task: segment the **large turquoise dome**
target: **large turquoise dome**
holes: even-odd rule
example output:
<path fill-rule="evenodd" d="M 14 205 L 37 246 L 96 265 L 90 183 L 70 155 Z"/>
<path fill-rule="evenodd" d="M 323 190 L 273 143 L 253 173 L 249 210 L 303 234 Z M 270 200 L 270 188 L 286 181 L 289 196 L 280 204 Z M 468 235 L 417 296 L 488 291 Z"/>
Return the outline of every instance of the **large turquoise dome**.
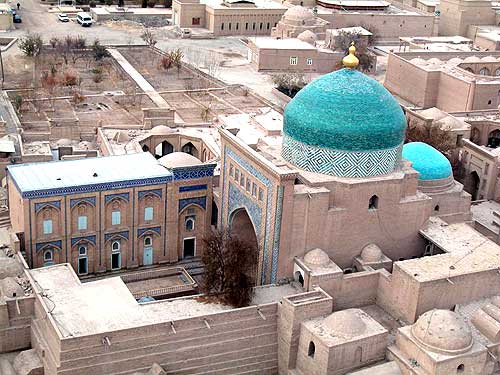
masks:
<path fill-rule="evenodd" d="M 412 162 L 412 167 L 419 172 L 419 181 L 446 179 L 452 177 L 452 168 L 450 163 L 446 157 L 440 152 L 428 144 L 420 142 L 413 142 L 404 145 L 402 154 L 403 158 L 411 162 Z"/>
<path fill-rule="evenodd" d="M 400 105 L 394 98 L 380 83 L 356 70 L 346 68 L 323 76 L 312 82 L 302 89 L 287 106 L 284 113 L 284 135 L 282 155 L 285 159 L 301 168 L 315 172 L 345 177 L 364 177 L 391 173 L 399 162 L 406 129 L 406 120 Z"/>

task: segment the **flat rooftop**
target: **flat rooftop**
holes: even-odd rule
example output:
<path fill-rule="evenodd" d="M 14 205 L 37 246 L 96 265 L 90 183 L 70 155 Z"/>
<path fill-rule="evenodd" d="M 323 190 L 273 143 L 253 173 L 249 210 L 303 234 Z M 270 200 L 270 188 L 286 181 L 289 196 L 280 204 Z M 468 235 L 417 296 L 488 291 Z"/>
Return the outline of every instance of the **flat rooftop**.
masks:
<path fill-rule="evenodd" d="M 456 277 L 467 274 L 491 271 L 500 269 L 500 246 L 481 234 L 465 223 L 449 224 L 438 218 L 431 217 L 420 233 L 448 253 L 398 262 L 394 265 L 413 277 L 419 282 L 424 282 Z"/>
<path fill-rule="evenodd" d="M 492 223 L 500 223 L 500 217 L 495 216 L 494 212 L 500 214 L 500 203 L 493 201 L 487 201 L 471 205 L 471 209 L 472 215 L 474 220 L 483 225 L 493 232 L 495 233 L 499 233 L 499 227 Z"/>
<path fill-rule="evenodd" d="M 258 48 L 263 49 L 269 49 L 304 50 L 316 50 L 316 48 L 310 44 L 299 39 L 295 38 L 290 38 L 280 39 L 269 37 L 258 37 L 260 38 L 251 39 L 251 42 L 255 44 Z"/>
<path fill-rule="evenodd" d="M 82 284 L 69 264 L 58 265 L 30 270 L 31 275 L 39 288 L 43 288 L 48 298 L 44 299 L 48 311 L 52 310 L 51 314 L 62 337 L 70 337 L 83 336 L 168 322 L 193 317 L 212 314 L 232 309 L 232 307 L 217 303 L 202 303 L 193 297 L 156 301 L 142 304 L 138 303 L 120 277 L 115 277 L 83 283 Z M 300 292 L 293 284 L 279 286 L 272 286 L 256 288 L 253 304 L 264 304 L 277 302 L 284 296 Z"/>
<path fill-rule="evenodd" d="M 257 0 L 251 1 L 256 5 L 251 7 L 247 6 L 249 5 L 240 7 L 233 5 L 229 7 L 223 4 L 222 0 L 200 0 L 200 4 L 204 4 L 214 9 L 228 9 L 226 10 L 232 9 L 233 11 L 236 9 L 243 12 L 253 12 L 256 8 L 267 9 L 273 9 L 286 11 L 289 8 L 285 6 L 278 2 L 265 0 Z"/>
<path fill-rule="evenodd" d="M 171 173 L 161 165 L 157 161 L 149 152 L 135 154 L 112 156 L 74 160 L 12 165 L 7 167 L 9 174 L 22 194 L 31 193 L 40 194 L 57 189 L 87 186 L 102 186 L 102 184 L 119 183 L 158 178 L 166 180 L 171 177 Z"/>

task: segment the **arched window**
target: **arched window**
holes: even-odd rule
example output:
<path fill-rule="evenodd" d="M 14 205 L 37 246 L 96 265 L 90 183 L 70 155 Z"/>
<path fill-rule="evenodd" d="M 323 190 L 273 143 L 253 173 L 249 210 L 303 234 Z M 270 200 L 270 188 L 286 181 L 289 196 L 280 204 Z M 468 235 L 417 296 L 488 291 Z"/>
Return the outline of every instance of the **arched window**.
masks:
<path fill-rule="evenodd" d="M 144 238 L 144 246 L 151 246 L 152 244 L 152 238 L 149 236 L 148 236 Z"/>
<path fill-rule="evenodd" d="M 113 252 L 119 252 L 120 250 L 120 241 L 118 240 L 114 241 L 113 240 L 111 248 Z"/>
<path fill-rule="evenodd" d="M 375 195 L 373 195 L 370 199 L 368 209 L 373 210 L 378 208 L 378 197 Z"/>
<path fill-rule="evenodd" d="M 187 231 L 191 231 L 194 230 L 195 224 L 195 222 L 193 218 L 188 218 L 186 221 L 185 226 Z"/>
<path fill-rule="evenodd" d="M 79 256 L 86 256 L 87 254 L 87 246 L 83 245 L 82 245 L 80 246 L 79 247 Z"/>
<path fill-rule="evenodd" d="M 457 373 L 463 373 L 464 371 L 464 364 L 460 364 L 457 368 Z"/>
<path fill-rule="evenodd" d="M 485 68 L 480 69 L 479 74 L 484 76 L 489 75 L 490 75 L 490 72 L 488 68 L 484 67 Z"/>
<path fill-rule="evenodd" d="M 496 76 L 500 76 L 500 68 L 498 68 L 497 70 L 496 68 L 495 75 Z"/>
<path fill-rule="evenodd" d="M 308 349 L 308 356 L 312 358 L 314 358 L 315 352 L 315 344 L 311 341 L 310 341 Z"/>
<path fill-rule="evenodd" d="M 441 206 L 437 205 L 434 207 L 434 211 L 438 212 L 440 209 L 440 207 Z"/>
<path fill-rule="evenodd" d="M 53 259 L 53 251 L 51 250 L 46 250 L 44 253 L 44 261 L 52 261 Z"/>

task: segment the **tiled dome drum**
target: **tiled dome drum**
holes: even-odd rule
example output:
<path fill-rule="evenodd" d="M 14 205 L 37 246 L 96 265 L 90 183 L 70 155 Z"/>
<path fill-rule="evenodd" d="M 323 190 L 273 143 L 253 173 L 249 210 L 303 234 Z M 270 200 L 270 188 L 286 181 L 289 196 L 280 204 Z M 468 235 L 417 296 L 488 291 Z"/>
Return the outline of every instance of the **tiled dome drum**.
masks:
<path fill-rule="evenodd" d="M 284 115 L 284 133 L 282 155 L 286 160 L 300 168 L 313 172 L 342 177 L 367 177 L 388 174 L 392 172 L 399 163 L 406 125 L 405 117 L 399 104 L 381 84 L 356 70 L 346 68 L 323 76 L 304 87 L 286 107 Z"/>

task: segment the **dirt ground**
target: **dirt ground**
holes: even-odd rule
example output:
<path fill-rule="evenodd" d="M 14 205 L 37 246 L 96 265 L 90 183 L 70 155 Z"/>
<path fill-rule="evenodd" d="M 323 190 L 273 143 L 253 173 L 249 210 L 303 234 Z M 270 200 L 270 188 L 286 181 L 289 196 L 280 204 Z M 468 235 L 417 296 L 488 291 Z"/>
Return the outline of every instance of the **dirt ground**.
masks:
<path fill-rule="evenodd" d="M 50 119 L 78 119 L 81 126 L 112 125 L 136 125 L 142 123 L 142 108 L 154 106 L 150 99 L 141 93 L 132 80 L 110 58 L 103 62 L 96 62 L 89 53 L 78 56 L 70 56 L 66 63 L 63 57 L 49 50 L 38 58 L 34 72 L 32 60 L 19 55 L 10 57 L 4 65 L 7 79 L 4 86 L 9 89 L 8 96 L 18 110 L 23 127 L 27 130 L 34 126 L 31 122 L 46 121 Z M 64 97 L 56 100 L 33 100 L 33 99 Z M 103 95 L 103 92 L 112 92 L 116 95 Z M 37 79 L 35 85 L 32 84 L 34 75 Z M 19 102 L 23 103 L 18 107 Z"/>

